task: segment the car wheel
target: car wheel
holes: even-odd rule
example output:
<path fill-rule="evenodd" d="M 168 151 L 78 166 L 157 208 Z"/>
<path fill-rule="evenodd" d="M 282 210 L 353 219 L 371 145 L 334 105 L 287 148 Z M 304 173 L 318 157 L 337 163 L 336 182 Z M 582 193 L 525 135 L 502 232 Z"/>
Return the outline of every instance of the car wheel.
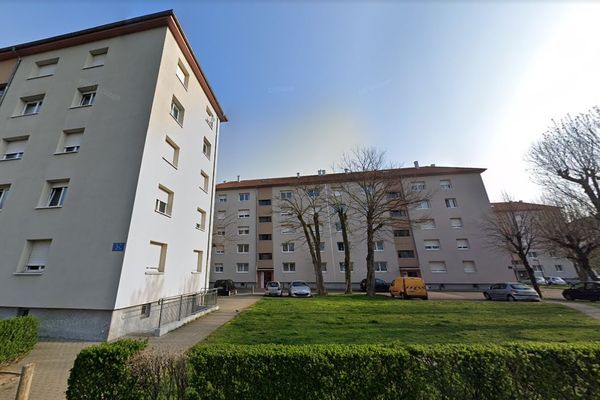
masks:
<path fill-rule="evenodd" d="M 508 294 L 507 299 L 509 302 L 513 302 L 517 300 L 511 295 L 509 295 Z"/>
<path fill-rule="evenodd" d="M 487 300 L 491 300 L 491 296 L 486 292 L 483 293 L 485 299 Z"/>
<path fill-rule="evenodd" d="M 565 299 L 571 301 L 569 300 L 573 300 L 573 297 L 569 294 L 563 294 L 563 296 Z"/>

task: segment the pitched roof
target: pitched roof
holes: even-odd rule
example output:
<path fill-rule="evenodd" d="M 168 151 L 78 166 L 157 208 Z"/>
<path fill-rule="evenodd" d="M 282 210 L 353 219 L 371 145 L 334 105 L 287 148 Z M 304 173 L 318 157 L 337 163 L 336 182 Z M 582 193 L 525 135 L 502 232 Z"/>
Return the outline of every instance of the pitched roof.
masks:
<path fill-rule="evenodd" d="M 186 38 L 173 10 L 168 10 L 146 15 L 61 35 L 7 47 L 0 49 L 0 61 L 8 60 L 39 53 L 96 41 L 164 26 L 168 27 L 175 38 L 191 68 L 221 121 L 225 122 L 227 119 L 192 50 L 191 46 Z"/>
<path fill-rule="evenodd" d="M 216 190 L 269 187 L 278 186 L 289 186 L 304 185 L 347 182 L 358 178 L 361 173 L 336 173 L 332 174 L 284 177 L 259 179 L 236 181 L 221 183 L 216 185 Z M 479 168 L 446 167 L 428 166 L 416 167 L 392 169 L 386 171 L 392 177 L 406 177 L 404 178 L 441 175 L 464 174 L 482 174 L 487 169 Z"/>

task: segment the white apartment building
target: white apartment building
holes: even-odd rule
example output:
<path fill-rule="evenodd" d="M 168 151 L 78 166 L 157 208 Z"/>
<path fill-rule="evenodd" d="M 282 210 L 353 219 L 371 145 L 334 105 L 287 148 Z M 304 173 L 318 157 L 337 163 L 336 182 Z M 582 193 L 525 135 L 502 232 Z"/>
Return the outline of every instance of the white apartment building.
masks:
<path fill-rule="evenodd" d="M 481 223 L 482 217 L 489 214 L 492 210 L 481 176 L 485 169 L 426 166 L 427 167 L 403 168 L 390 171 L 417 190 L 430 192 L 430 200 L 408 210 L 400 210 L 389 218 L 406 218 L 417 222 L 404 229 L 394 229 L 392 234 L 378 239 L 375 245 L 376 277 L 391 282 L 397 275 L 422 276 L 430 288 L 441 290 L 479 290 L 492 283 L 515 280 L 510 257 L 500 251 L 486 247 Z M 211 280 L 233 279 L 239 287 L 262 288 L 267 281 L 274 280 L 288 283 L 294 280 L 315 281 L 311 258 L 306 244 L 282 225 L 286 218 L 281 216 L 277 206 L 280 198 L 293 195 L 293 187 L 304 185 L 323 185 L 322 195 L 328 196 L 339 182 L 349 181 L 347 174 L 324 174 L 320 175 L 249 180 L 217 184 L 217 195 Z M 337 219 L 332 217 L 323 224 L 322 256 L 324 282 L 329 289 L 342 289 L 344 284 L 344 252 L 341 231 Z M 366 246 L 360 227 L 356 226 L 350 232 L 351 251 L 353 266 L 353 284 L 357 287 L 366 276 Z"/>
<path fill-rule="evenodd" d="M 219 127 L 226 118 L 172 10 L 73 33 L 0 49 L 0 318 L 29 314 L 41 319 L 40 336 L 92 340 L 110 340 L 129 333 L 150 331 L 156 328 L 159 299 L 201 291 L 208 286 L 213 208 Z"/>

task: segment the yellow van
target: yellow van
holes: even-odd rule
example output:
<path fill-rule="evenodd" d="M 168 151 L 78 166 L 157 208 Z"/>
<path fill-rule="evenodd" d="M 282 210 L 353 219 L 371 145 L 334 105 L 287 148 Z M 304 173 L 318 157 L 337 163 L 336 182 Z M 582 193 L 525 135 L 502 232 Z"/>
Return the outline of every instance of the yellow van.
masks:
<path fill-rule="evenodd" d="M 426 300 L 428 299 L 428 295 L 425 283 L 422 278 L 416 277 L 399 277 L 394 279 L 390 286 L 389 290 L 392 297 L 397 297 L 402 299 L 415 298 L 420 298 Z"/>

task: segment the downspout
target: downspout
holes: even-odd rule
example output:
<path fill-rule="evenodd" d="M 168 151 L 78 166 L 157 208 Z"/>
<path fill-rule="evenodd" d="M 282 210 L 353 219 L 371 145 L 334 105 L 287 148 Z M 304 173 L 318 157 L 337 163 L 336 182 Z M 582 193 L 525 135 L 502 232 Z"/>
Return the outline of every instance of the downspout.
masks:
<path fill-rule="evenodd" d="M 17 61 L 10 76 L 8 81 L 4 90 L 4 93 L 2 97 L 0 97 L 0 106 L 1 106 L 12 82 L 19 66 L 21 62 L 21 58 L 17 51 L 15 47 L 12 48 L 13 53 L 15 53 L 17 57 Z"/>
<path fill-rule="evenodd" d="M 213 161 L 213 178 L 210 205 L 210 212 L 208 230 L 208 247 L 207 251 L 206 262 L 205 283 L 204 288 L 205 290 L 209 289 L 208 285 L 209 281 L 211 266 L 209 262 L 211 258 L 212 250 L 212 234 L 213 230 L 214 208 L 214 202 L 216 195 L 216 168 L 218 149 L 220 126 L 221 121 L 217 116 L 216 120 L 215 137 L 215 145 Z"/>

